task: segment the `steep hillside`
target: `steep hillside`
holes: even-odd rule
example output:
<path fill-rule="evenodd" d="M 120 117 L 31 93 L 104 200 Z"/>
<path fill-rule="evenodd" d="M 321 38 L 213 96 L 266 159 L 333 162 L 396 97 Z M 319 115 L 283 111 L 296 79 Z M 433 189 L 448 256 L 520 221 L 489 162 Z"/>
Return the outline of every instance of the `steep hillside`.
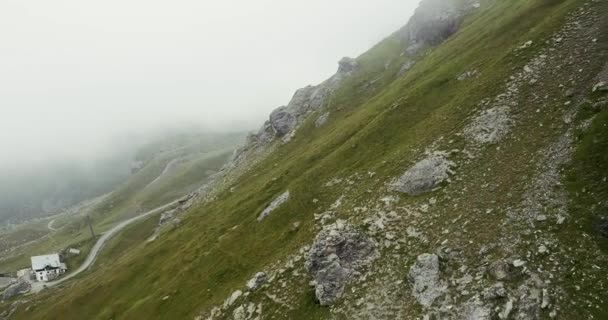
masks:
<path fill-rule="evenodd" d="M 298 90 L 289 104 L 274 111 L 259 132 L 249 135 L 247 142 L 209 186 L 200 190 L 198 204 L 180 217 L 181 223 L 155 241 L 133 244 L 114 261 L 64 286 L 43 292 L 18 307 L 14 319 L 558 319 L 607 319 L 608 315 L 607 189 L 608 65 L 608 2 L 593 0 L 518 0 L 506 1 L 424 0 L 407 25 L 356 59 L 341 59 L 338 72 L 324 83 Z"/>
<path fill-rule="evenodd" d="M 53 216 L 45 220 L 32 221 L 9 231 L 0 232 L 0 273 L 13 272 L 28 265 L 30 255 L 63 250 L 68 247 L 80 248 L 85 254 L 90 248 L 90 233 L 84 216 L 90 216 L 94 230 L 98 234 L 107 230 L 119 222 L 175 200 L 196 190 L 210 180 L 228 160 L 234 149 L 243 139 L 244 133 L 204 133 L 188 131 L 180 134 L 171 134 L 155 140 L 138 149 L 133 164 L 132 173 L 127 180 L 110 193 L 93 201 L 87 201 L 71 208 L 59 215 Z"/>

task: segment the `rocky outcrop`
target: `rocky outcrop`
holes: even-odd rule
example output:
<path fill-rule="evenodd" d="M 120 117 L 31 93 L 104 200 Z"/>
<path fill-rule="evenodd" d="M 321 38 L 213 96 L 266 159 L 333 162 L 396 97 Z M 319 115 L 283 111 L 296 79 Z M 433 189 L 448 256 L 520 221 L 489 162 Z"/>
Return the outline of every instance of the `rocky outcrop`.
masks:
<path fill-rule="evenodd" d="M 348 57 L 343 57 L 339 62 L 339 66 L 338 73 L 345 74 L 345 73 L 349 73 L 357 69 L 358 65 L 358 63 L 355 59 Z"/>
<path fill-rule="evenodd" d="M 430 307 L 436 299 L 446 291 L 446 286 L 440 279 L 439 259 L 437 255 L 425 253 L 418 256 L 415 264 L 411 267 L 408 275 L 408 279 L 412 286 L 412 294 L 421 305 L 425 307 Z"/>
<path fill-rule="evenodd" d="M 314 277 L 315 295 L 321 305 L 326 306 L 331 305 L 343 295 L 345 286 L 352 277 L 360 273 L 364 267 L 373 261 L 378 255 L 375 245 L 364 233 L 344 224 L 337 224 L 325 229 L 318 234 L 312 247 L 309 252 L 307 260 L 305 264 L 307 270 Z"/>
<path fill-rule="evenodd" d="M 268 277 L 266 273 L 264 272 L 257 272 L 256 275 L 247 282 L 247 288 L 251 291 L 255 291 L 268 281 Z"/>
<path fill-rule="evenodd" d="M 345 57 L 340 60 L 338 71 L 331 77 L 319 85 L 313 86 L 307 86 L 296 91 L 288 104 L 280 107 L 271 112 L 269 118 L 256 133 L 251 133 L 247 138 L 244 146 L 235 151 L 231 160 L 225 167 L 224 172 L 239 166 L 245 162 L 251 162 L 257 160 L 264 155 L 271 143 L 277 139 L 282 139 L 284 143 L 289 140 L 297 128 L 311 113 L 321 109 L 326 105 L 329 96 L 337 89 L 344 79 L 348 77 L 359 68 L 359 64 L 356 59 Z"/>
<path fill-rule="evenodd" d="M 270 115 L 270 123 L 277 137 L 282 137 L 284 136 L 293 130 L 296 124 L 296 117 L 292 113 L 288 112 L 287 107 L 281 107 L 274 110 Z"/>
<path fill-rule="evenodd" d="M 400 31 L 403 40 L 407 45 L 406 53 L 414 54 L 424 47 L 438 45 L 457 31 L 464 16 L 472 10 L 480 6 L 479 1 L 435 0 L 423 0 L 406 26 Z"/>
<path fill-rule="evenodd" d="M 273 211 L 284 203 L 289 199 L 290 195 L 289 191 L 285 191 L 285 192 L 272 201 L 268 206 L 268 207 L 263 210 L 258 217 L 257 220 L 259 222 L 263 220 L 266 217 Z"/>
<path fill-rule="evenodd" d="M 445 154 L 441 152 L 436 152 L 417 163 L 409 169 L 400 177 L 391 183 L 390 188 L 394 191 L 405 193 L 413 196 L 428 192 L 439 186 L 443 182 L 448 180 L 452 171 L 451 169 L 455 164 L 447 159 Z"/>

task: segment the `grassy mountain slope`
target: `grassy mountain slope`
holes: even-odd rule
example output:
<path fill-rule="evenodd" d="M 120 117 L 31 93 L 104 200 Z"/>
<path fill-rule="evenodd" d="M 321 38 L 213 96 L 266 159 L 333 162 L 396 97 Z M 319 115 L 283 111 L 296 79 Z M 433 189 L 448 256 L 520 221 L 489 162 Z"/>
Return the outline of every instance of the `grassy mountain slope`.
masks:
<path fill-rule="evenodd" d="M 29 264 L 29 257 L 32 255 L 58 251 L 71 246 L 83 249 L 83 256 L 90 248 L 90 233 L 84 215 L 90 215 L 96 234 L 101 233 L 121 221 L 170 202 L 195 190 L 207 182 L 213 174 L 220 170 L 244 135 L 240 134 L 228 134 L 188 135 L 166 140 L 161 143 L 154 143 L 144 147 L 138 155 L 146 164 L 115 190 L 96 203 L 80 208 L 73 213 L 56 217 L 53 224 L 57 231 L 50 231 L 47 227 L 48 220 L 28 224 L 16 230 L 0 235 L 0 239 L 19 238 L 22 242 L 25 230 L 38 236 L 38 238 L 30 237 L 37 241 L 9 253 L 0 262 L 0 272 L 13 272 Z M 173 161 L 172 169 L 164 172 L 166 167 Z"/>
<path fill-rule="evenodd" d="M 298 129 L 294 137 L 217 194 L 215 199 L 191 210 L 180 226 L 156 242 L 134 244 L 118 258 L 66 287 L 42 293 L 17 312 L 16 319 L 178 319 L 209 315 L 219 305 L 219 318 L 229 318 L 250 306 L 264 318 L 315 319 L 421 318 L 425 313 L 461 320 L 469 309 L 504 312 L 509 300 L 514 306 L 512 317 L 547 318 L 554 312 L 564 319 L 605 318 L 607 295 L 605 239 L 593 224 L 605 210 L 606 186 L 595 178 L 605 174 L 605 107 L 585 108 L 605 98 L 590 91 L 605 63 L 607 54 L 608 7 L 604 2 L 576 0 L 515 0 L 483 3 L 480 9 L 467 16 L 457 33 L 439 46 L 426 49 L 413 57 L 406 54 L 399 33 L 388 38 L 357 59 L 361 67 L 332 95 L 326 109 L 310 116 Z M 318 306 L 304 266 L 305 252 L 322 226 L 315 215 L 328 213 L 330 222 L 341 219 L 363 231 L 376 242 L 380 256 L 360 276 L 349 283 L 343 296 L 331 307 Z M 448 151 L 456 173 L 437 190 L 417 197 L 391 192 L 387 184 L 425 156 L 425 149 Z M 421 253 L 439 253 L 447 289 L 432 307 L 423 308 L 411 293 L 407 272 Z M 481 112 L 503 96 L 510 98 L 510 131 L 500 142 L 488 145 L 472 143 L 464 131 Z M 527 266 L 503 282 L 508 293 L 477 308 L 475 297 L 496 282 L 490 269 L 496 262 L 523 260 Z M 263 288 L 221 308 L 225 300 L 257 272 L 265 270 L 273 279 Z M 268 204 L 287 189 L 291 198 L 260 223 L 255 219 Z M 316 114 L 330 110 L 328 124 L 315 127 Z M 531 292 L 537 289 L 551 300 L 544 308 Z M 399 77 L 399 69 L 409 59 L 417 60 L 412 69 Z M 463 72 L 477 69 L 477 76 L 463 81 L 455 79 Z M 537 251 L 542 244 L 549 251 Z M 565 222 L 557 223 L 565 212 Z"/>

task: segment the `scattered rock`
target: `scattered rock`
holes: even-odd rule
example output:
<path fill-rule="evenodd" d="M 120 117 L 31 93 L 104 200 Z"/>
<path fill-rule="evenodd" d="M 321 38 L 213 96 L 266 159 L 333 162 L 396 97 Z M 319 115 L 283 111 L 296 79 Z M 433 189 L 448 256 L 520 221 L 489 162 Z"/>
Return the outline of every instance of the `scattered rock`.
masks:
<path fill-rule="evenodd" d="M 504 320 L 504 319 L 508 319 L 513 309 L 513 300 L 511 299 L 509 299 L 505 304 L 502 311 L 499 314 L 499 319 Z"/>
<path fill-rule="evenodd" d="M 510 130 L 512 122 L 509 116 L 510 111 L 509 107 L 504 106 L 502 107 L 496 107 L 485 110 L 478 116 L 473 121 L 470 125 L 465 128 L 465 135 L 470 139 L 481 144 L 496 143 L 506 136 Z"/>
<path fill-rule="evenodd" d="M 510 264 L 502 260 L 500 260 L 492 263 L 489 268 L 489 272 L 495 279 L 499 281 L 508 280 L 512 279 L 515 271 Z"/>
<path fill-rule="evenodd" d="M 280 137 L 284 136 L 289 133 L 295 128 L 296 124 L 296 118 L 293 114 L 288 111 L 286 106 L 275 109 L 270 115 L 270 121 L 271 125 L 275 132 L 276 136 Z"/>
<path fill-rule="evenodd" d="M 246 313 L 244 305 L 242 305 L 234 309 L 233 314 L 233 319 L 236 320 L 245 320 L 246 318 Z"/>
<path fill-rule="evenodd" d="M 504 298 L 507 296 L 507 292 L 502 282 L 498 282 L 492 286 L 488 288 L 487 288 L 483 291 L 482 296 L 485 300 L 493 300 L 497 299 Z"/>
<path fill-rule="evenodd" d="M 259 222 L 263 220 L 266 217 L 273 211 L 284 203 L 289 199 L 290 195 L 289 191 L 286 191 L 271 202 L 269 206 L 263 210 L 261 214 L 258 216 L 257 221 Z"/>
<path fill-rule="evenodd" d="M 532 287 L 529 282 L 526 284 L 522 284 L 518 289 L 518 296 L 520 297 L 516 312 L 514 315 L 514 319 L 519 320 L 524 320 L 539 319 L 540 308 L 541 302 L 541 290 L 533 286 Z"/>
<path fill-rule="evenodd" d="M 492 319 L 491 315 L 491 311 L 490 307 L 486 306 L 479 298 L 480 297 L 475 296 L 466 302 L 463 307 L 458 319 L 469 320 L 490 320 Z"/>
<path fill-rule="evenodd" d="M 517 268 L 522 267 L 524 266 L 526 262 L 522 260 L 518 259 L 517 259 L 515 260 L 514 260 L 512 264 L 513 264 L 513 266 Z"/>
<path fill-rule="evenodd" d="M 529 47 L 534 43 L 532 42 L 534 41 L 530 40 L 526 42 L 521 46 L 518 48 L 522 49 L 525 49 Z"/>
<path fill-rule="evenodd" d="M 327 306 L 332 304 L 343 295 L 345 284 L 355 275 L 359 274 L 365 266 L 372 262 L 378 255 L 375 245 L 365 234 L 347 225 L 343 225 L 333 228 L 326 228 L 318 234 L 309 252 L 305 265 L 308 272 L 312 274 L 315 282 L 315 294 L 321 305 Z"/>
<path fill-rule="evenodd" d="M 163 225 L 167 222 L 175 217 L 176 210 L 174 209 L 175 210 L 170 210 L 163 213 L 161 215 L 159 219 L 158 226 L 162 226 Z"/>
<path fill-rule="evenodd" d="M 258 272 L 254 277 L 247 282 L 247 288 L 251 291 L 255 291 L 260 287 L 267 282 L 268 278 L 266 273 L 264 272 Z"/>
<path fill-rule="evenodd" d="M 471 71 L 467 71 L 458 76 L 457 79 L 459 81 L 463 81 L 470 78 L 474 77 L 478 75 L 478 71 L 477 70 L 473 70 Z"/>
<path fill-rule="evenodd" d="M 358 68 L 359 65 L 355 58 L 345 57 L 339 61 L 339 66 L 338 73 L 342 73 L 342 74 L 346 73 L 350 73 Z"/>
<path fill-rule="evenodd" d="M 425 307 L 430 307 L 436 299 L 444 293 L 447 287 L 445 285 L 440 279 L 439 260 L 438 255 L 425 253 L 418 256 L 415 264 L 411 267 L 408 275 L 408 279 L 412 285 L 412 293 L 419 303 Z"/>
<path fill-rule="evenodd" d="M 422 160 L 409 169 L 400 177 L 393 182 L 389 187 L 394 191 L 402 192 L 413 196 L 428 192 L 439 186 L 443 182 L 449 179 L 449 175 L 453 173 L 451 169 L 455 164 L 447 159 L 444 153 L 437 152 Z"/>
<path fill-rule="evenodd" d="M 225 300 L 224 304 L 223 305 L 224 309 L 225 309 L 231 306 L 242 296 L 243 292 L 240 290 L 235 290 L 237 291 L 233 292 L 229 298 Z"/>

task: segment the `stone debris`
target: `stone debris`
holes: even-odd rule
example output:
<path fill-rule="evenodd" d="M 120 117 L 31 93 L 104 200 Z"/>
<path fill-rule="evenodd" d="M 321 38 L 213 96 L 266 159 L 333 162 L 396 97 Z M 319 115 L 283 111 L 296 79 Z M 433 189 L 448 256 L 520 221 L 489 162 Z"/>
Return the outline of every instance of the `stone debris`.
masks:
<path fill-rule="evenodd" d="M 510 108 L 505 106 L 500 107 L 496 107 L 482 111 L 465 130 L 465 135 L 470 139 L 480 144 L 489 144 L 496 143 L 503 139 L 511 129 L 512 122 L 509 116 Z"/>
<path fill-rule="evenodd" d="M 362 272 L 363 268 L 372 262 L 378 255 L 375 245 L 366 235 L 350 226 L 342 224 L 343 225 L 326 228 L 318 234 L 309 252 L 305 265 L 308 272 L 313 276 L 315 283 L 315 294 L 321 305 L 326 306 L 332 304 L 343 295 L 345 286 L 353 277 L 358 275 Z"/>
<path fill-rule="evenodd" d="M 408 275 L 408 279 L 412 286 L 412 294 L 421 305 L 425 307 L 430 307 L 437 298 L 446 292 L 447 286 L 440 280 L 439 259 L 438 255 L 425 253 L 418 256 L 415 264 L 411 267 Z"/>
<path fill-rule="evenodd" d="M 477 77 L 478 75 L 478 71 L 476 70 L 469 70 L 471 71 L 466 71 L 459 75 L 457 78 L 458 81 L 463 81 L 473 77 Z"/>
<path fill-rule="evenodd" d="M 258 272 L 254 277 L 247 282 L 247 288 L 251 291 L 255 291 L 267 282 L 268 278 L 267 274 L 264 272 Z"/>
<path fill-rule="evenodd" d="M 517 268 L 522 267 L 526 264 L 526 262 L 522 260 L 518 259 L 517 259 L 515 260 L 514 260 L 512 264 L 513 264 L 513 266 Z"/>

